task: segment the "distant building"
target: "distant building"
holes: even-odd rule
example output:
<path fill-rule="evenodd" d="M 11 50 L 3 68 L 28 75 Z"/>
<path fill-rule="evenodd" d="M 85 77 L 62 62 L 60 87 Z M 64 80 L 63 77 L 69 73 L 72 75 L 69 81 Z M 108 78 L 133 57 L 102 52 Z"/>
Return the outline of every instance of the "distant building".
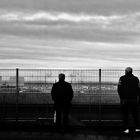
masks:
<path fill-rule="evenodd" d="M 16 76 L 11 76 L 9 79 L 8 84 L 11 86 L 16 86 Z M 18 86 L 24 86 L 24 77 L 18 77 Z"/>

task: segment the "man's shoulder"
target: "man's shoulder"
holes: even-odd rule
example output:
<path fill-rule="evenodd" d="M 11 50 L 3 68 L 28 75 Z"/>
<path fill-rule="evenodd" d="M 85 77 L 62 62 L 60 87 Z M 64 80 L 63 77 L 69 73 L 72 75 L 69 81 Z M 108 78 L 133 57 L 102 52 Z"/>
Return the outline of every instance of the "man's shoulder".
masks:
<path fill-rule="evenodd" d="M 139 83 L 139 78 L 136 76 L 134 76 L 136 82 Z"/>
<path fill-rule="evenodd" d="M 55 86 L 56 86 L 60 83 L 58 82 L 57 82 L 52 85 Z"/>
<path fill-rule="evenodd" d="M 63 83 L 57 82 L 52 85 L 61 85 L 59 84 L 71 85 L 69 82 L 64 81 Z"/>
<path fill-rule="evenodd" d="M 135 79 L 138 79 L 138 77 L 133 75 Z"/>
<path fill-rule="evenodd" d="M 67 85 L 72 85 L 70 83 L 65 81 L 66 86 Z"/>
<path fill-rule="evenodd" d="M 121 80 L 126 78 L 126 75 L 122 75 L 120 78 Z"/>
<path fill-rule="evenodd" d="M 121 81 L 126 80 L 128 80 L 128 77 L 130 80 L 130 76 L 129 78 L 127 75 L 122 75 L 120 78 Z M 138 81 L 139 81 L 138 77 L 134 75 L 132 75 L 131 78 L 132 81 L 132 79 Z"/>
<path fill-rule="evenodd" d="M 124 78 L 129 77 L 127 75 L 123 75 L 119 78 Z M 132 74 L 131 76 L 134 78 L 138 79 L 138 77 Z"/>
<path fill-rule="evenodd" d="M 138 81 L 139 81 L 138 77 L 132 74 L 132 76 L 133 80 Z"/>

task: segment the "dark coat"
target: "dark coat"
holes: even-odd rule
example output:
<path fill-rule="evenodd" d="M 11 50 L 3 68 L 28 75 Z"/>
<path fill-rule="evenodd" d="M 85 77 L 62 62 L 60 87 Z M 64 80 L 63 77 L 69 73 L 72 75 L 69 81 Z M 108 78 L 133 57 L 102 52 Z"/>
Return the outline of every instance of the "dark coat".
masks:
<path fill-rule="evenodd" d="M 140 95 L 139 90 L 139 79 L 135 76 L 132 74 L 128 74 L 130 75 L 125 75 L 120 77 L 118 87 L 118 93 L 120 97 L 121 100 L 138 100 Z"/>
<path fill-rule="evenodd" d="M 63 81 L 60 81 L 54 84 L 53 85 L 51 92 L 52 100 L 54 101 L 55 107 L 55 108 L 59 107 L 60 108 L 68 108 L 70 107 L 73 96 L 73 90 L 71 84 L 67 82 Z"/>

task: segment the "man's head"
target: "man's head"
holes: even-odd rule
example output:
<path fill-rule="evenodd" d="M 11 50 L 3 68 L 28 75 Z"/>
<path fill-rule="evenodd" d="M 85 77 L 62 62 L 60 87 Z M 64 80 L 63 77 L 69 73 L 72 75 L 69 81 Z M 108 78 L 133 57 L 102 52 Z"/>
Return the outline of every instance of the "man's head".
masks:
<path fill-rule="evenodd" d="M 60 73 L 58 77 L 59 77 L 59 81 L 64 81 L 65 79 L 65 75 L 66 74 Z"/>
<path fill-rule="evenodd" d="M 132 74 L 133 70 L 131 67 L 127 67 L 125 70 L 125 74 L 127 75 Z"/>

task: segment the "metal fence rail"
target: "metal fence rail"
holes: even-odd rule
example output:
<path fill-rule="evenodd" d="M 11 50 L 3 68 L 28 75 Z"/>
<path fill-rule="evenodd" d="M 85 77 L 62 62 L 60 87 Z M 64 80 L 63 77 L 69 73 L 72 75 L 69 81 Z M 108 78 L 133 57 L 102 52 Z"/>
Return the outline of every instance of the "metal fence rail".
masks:
<path fill-rule="evenodd" d="M 50 92 L 53 84 L 58 81 L 58 74 L 63 72 L 66 76 L 66 81 L 70 82 L 73 88 L 74 92 L 74 97 L 72 102 L 74 107 L 73 110 L 79 112 L 76 114 L 78 119 L 82 116 L 85 117 L 82 118 L 87 119 L 91 118 L 99 120 L 103 120 L 104 118 L 109 119 L 107 117 L 103 117 L 105 112 L 110 112 L 108 113 L 113 114 L 115 110 L 113 111 L 114 107 L 119 105 L 119 99 L 117 91 L 117 84 L 120 76 L 124 74 L 124 70 L 104 70 L 80 69 L 0 69 L 0 105 L 2 111 L 0 112 L 2 117 L 4 118 L 13 116 L 11 117 L 18 119 L 21 117 L 29 116 L 31 110 L 34 110 L 35 117 L 43 117 L 43 115 L 50 117 L 53 112 L 52 106 L 53 102 L 51 98 Z M 136 76 L 140 77 L 140 69 L 133 72 Z M 110 106 L 111 110 L 106 110 L 105 106 Z M 86 117 L 83 113 L 89 114 Z"/>

